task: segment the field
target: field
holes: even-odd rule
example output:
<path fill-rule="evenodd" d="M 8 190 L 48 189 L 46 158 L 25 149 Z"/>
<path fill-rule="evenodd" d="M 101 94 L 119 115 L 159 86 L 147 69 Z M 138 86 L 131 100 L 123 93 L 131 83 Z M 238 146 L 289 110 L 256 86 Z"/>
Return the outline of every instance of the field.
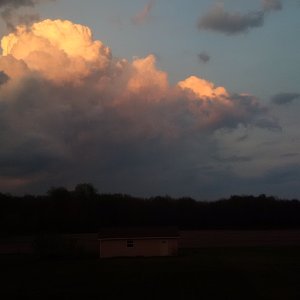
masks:
<path fill-rule="evenodd" d="M 185 249 L 188 248 L 204 248 L 227 247 L 270 247 L 293 246 L 300 246 L 300 230 L 294 229 L 296 230 L 210 230 L 188 231 L 180 231 L 180 247 Z"/>
<path fill-rule="evenodd" d="M 1 299 L 125 299 L 223 299 L 234 300 L 261 299 L 268 300 L 279 299 L 296 300 L 300 299 L 300 247 L 296 245 L 292 246 L 277 246 L 233 247 L 220 247 L 184 248 L 178 257 L 162 258 L 138 258 L 128 259 L 124 258 L 97 260 L 39 260 L 27 257 L 0 256 L 1 294 Z"/>

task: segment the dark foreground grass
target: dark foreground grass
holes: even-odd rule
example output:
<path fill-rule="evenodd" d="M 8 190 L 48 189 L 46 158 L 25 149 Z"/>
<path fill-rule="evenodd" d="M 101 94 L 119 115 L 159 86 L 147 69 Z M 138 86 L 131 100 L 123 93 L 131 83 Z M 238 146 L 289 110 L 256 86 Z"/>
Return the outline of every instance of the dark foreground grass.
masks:
<path fill-rule="evenodd" d="M 1 282 L 0 299 L 214 299 L 227 300 L 261 299 L 300 300 L 300 247 L 275 247 L 273 248 L 226 248 L 200 249 L 183 252 L 179 257 L 169 258 L 149 258 L 90 260 L 40 260 L 12 257 L 0 257 L 0 266 Z"/>

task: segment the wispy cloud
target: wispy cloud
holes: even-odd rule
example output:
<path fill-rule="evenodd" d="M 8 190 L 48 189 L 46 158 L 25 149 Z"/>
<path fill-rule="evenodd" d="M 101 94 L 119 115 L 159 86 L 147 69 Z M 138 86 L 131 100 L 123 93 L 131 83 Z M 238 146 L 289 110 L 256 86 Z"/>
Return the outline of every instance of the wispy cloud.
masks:
<path fill-rule="evenodd" d="M 137 25 L 140 25 L 145 23 L 150 17 L 151 12 L 154 6 L 156 1 L 154 0 L 150 0 L 145 6 L 142 11 L 138 12 L 135 16 L 132 17 L 132 22 Z"/>
<path fill-rule="evenodd" d="M 292 102 L 297 99 L 300 99 L 300 93 L 281 93 L 277 94 L 272 97 L 271 98 L 271 102 L 278 105 L 283 105 L 288 104 Z"/>
<path fill-rule="evenodd" d="M 199 61 L 203 63 L 206 63 L 210 61 L 210 55 L 206 52 L 202 51 L 204 52 L 199 53 L 198 56 Z"/>
<path fill-rule="evenodd" d="M 249 135 L 247 134 L 245 134 L 237 138 L 236 139 L 237 142 L 243 142 L 249 138 Z"/>
<path fill-rule="evenodd" d="M 217 161 L 221 163 L 234 163 L 249 162 L 253 160 L 253 157 L 248 156 L 244 156 L 232 155 L 234 156 L 226 157 L 217 157 L 219 156 L 213 157 L 216 161 Z"/>
<path fill-rule="evenodd" d="M 264 10 L 268 12 L 269 11 L 276 11 L 281 10 L 283 6 L 282 5 L 281 1 L 279 0 L 263 0 L 262 5 Z"/>

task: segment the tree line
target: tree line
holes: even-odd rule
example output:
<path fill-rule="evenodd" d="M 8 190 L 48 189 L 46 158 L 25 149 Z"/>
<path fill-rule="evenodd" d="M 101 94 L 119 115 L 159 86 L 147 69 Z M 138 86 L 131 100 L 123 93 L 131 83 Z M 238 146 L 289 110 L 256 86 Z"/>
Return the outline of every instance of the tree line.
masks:
<path fill-rule="evenodd" d="M 104 227 L 159 226 L 176 226 L 180 229 L 280 229 L 300 228 L 300 202 L 295 199 L 291 200 L 281 199 L 266 195 L 254 196 L 248 195 L 236 196 L 212 202 L 200 201 L 187 197 L 174 199 L 168 196 L 160 196 L 148 198 L 140 198 L 122 194 L 101 194 L 90 184 L 77 184 L 74 190 L 70 191 L 63 187 L 55 187 L 50 189 L 46 195 L 32 195 L 16 196 L 0 193 L 0 236 L 48 233 L 74 233 L 95 232 Z"/>

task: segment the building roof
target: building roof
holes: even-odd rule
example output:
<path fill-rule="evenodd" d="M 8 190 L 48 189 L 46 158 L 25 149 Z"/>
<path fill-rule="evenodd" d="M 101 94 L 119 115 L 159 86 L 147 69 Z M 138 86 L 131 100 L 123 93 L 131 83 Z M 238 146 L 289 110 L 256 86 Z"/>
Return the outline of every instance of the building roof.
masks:
<path fill-rule="evenodd" d="M 99 239 L 117 239 L 138 238 L 178 238 L 179 236 L 179 232 L 177 227 L 156 227 L 152 228 L 144 227 L 129 227 L 125 228 L 105 228 L 100 230 L 98 236 Z"/>

